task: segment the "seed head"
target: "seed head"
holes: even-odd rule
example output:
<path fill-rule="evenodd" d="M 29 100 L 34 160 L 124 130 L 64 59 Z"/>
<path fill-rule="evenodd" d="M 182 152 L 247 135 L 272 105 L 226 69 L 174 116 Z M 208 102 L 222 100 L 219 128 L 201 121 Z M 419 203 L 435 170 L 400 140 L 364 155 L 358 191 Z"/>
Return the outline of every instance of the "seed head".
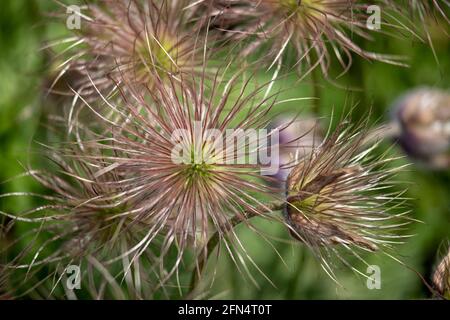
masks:
<path fill-rule="evenodd" d="M 263 97 L 267 84 L 250 90 L 251 82 L 236 73 L 226 80 L 225 74 L 218 74 L 212 83 L 203 78 L 187 83 L 200 83 L 193 87 L 182 80 L 166 79 L 156 76 L 154 84 L 144 92 L 134 86 L 121 89 L 122 103 L 113 104 L 103 95 L 100 99 L 110 108 L 111 116 L 106 117 L 81 95 L 77 96 L 98 119 L 98 126 L 89 127 L 77 121 L 74 141 L 66 144 L 67 148 L 56 150 L 54 158 L 67 180 L 57 176 L 33 175 L 39 182 L 58 195 L 48 199 L 56 203 L 48 207 L 36 209 L 33 213 L 38 213 L 46 209 L 46 214 L 31 221 L 58 221 L 47 226 L 57 240 L 67 239 L 57 253 L 79 258 L 93 256 L 101 263 L 114 263 L 125 259 L 129 262 L 124 271 L 142 256 L 160 269 L 161 284 L 176 272 L 182 261 L 184 252 L 188 249 L 198 254 L 207 250 L 206 244 L 211 235 L 219 232 L 221 240 L 226 235 L 235 238 L 232 226 L 236 219 L 247 222 L 247 215 L 262 216 L 271 211 L 262 201 L 263 197 L 281 199 L 282 195 L 263 182 L 268 178 L 260 174 L 266 169 L 267 163 L 249 161 L 262 154 L 275 157 L 277 153 L 269 154 L 268 145 L 277 148 L 276 130 L 267 133 L 268 115 L 274 103 L 274 96 Z M 172 266 L 163 258 L 175 252 L 176 257 Z M 261 145 L 262 140 L 268 142 L 266 147 Z M 251 137 L 256 137 L 258 141 L 251 141 Z"/>
<path fill-rule="evenodd" d="M 313 151 L 311 155 L 300 160 L 290 173 L 287 182 L 287 193 L 286 220 L 294 237 L 313 249 L 323 263 L 323 267 L 334 277 L 329 258 L 333 255 L 337 256 L 344 264 L 349 265 L 343 253 L 347 252 L 359 258 L 358 251 L 374 252 L 389 247 L 404 236 L 393 234 L 408 224 L 404 212 L 392 213 L 402 202 L 398 193 L 392 190 L 392 185 L 389 181 L 397 170 L 386 167 L 390 159 L 375 158 L 370 154 L 376 145 L 368 147 L 364 145 L 366 135 L 362 128 L 348 128 L 346 124 L 341 124 L 335 132 L 326 138 L 322 144 Z"/>
<path fill-rule="evenodd" d="M 218 21 L 222 28 L 226 28 L 231 39 L 246 40 L 243 56 L 245 56 L 263 46 L 269 50 L 268 56 L 272 58 L 272 64 L 280 62 L 288 49 L 292 49 L 295 53 L 299 70 L 302 74 L 306 74 L 315 67 L 320 66 L 322 73 L 327 76 L 333 53 L 346 72 L 352 63 L 352 53 L 356 53 L 366 59 L 382 61 L 388 63 L 402 65 L 399 61 L 399 57 L 374 53 L 363 49 L 351 38 L 355 35 L 365 39 L 371 38 L 367 23 L 369 16 L 367 12 L 368 4 L 363 4 L 354 0 L 273 0 L 251 1 L 204 1 L 210 9 L 209 14 L 213 16 L 213 21 Z"/>
<path fill-rule="evenodd" d="M 82 11 L 81 30 L 74 30 L 74 36 L 55 43 L 60 44 L 70 43 L 71 45 L 63 56 L 68 58 L 60 65 L 60 71 L 56 80 L 60 79 L 68 71 L 81 73 L 81 78 L 70 84 L 76 91 L 85 96 L 92 94 L 97 94 L 93 84 L 106 95 L 118 85 L 123 82 L 129 82 L 138 85 L 151 86 L 155 73 L 159 78 L 176 77 L 185 72 L 191 73 L 202 63 L 202 59 L 196 57 L 196 52 L 203 49 L 202 39 L 197 36 L 195 25 L 189 22 L 190 18 L 190 10 L 184 10 L 187 1 L 149 0 L 101 0 Z"/>
<path fill-rule="evenodd" d="M 151 224 L 146 241 L 142 243 L 142 251 L 160 234 L 164 237 L 162 252 L 176 244 L 181 254 L 186 247 L 202 248 L 213 231 L 229 230 L 230 218 L 238 216 L 245 220 L 245 212 L 260 213 L 257 209 L 261 204 L 254 195 L 271 193 L 264 183 L 258 181 L 263 166 L 257 163 L 239 163 L 238 154 L 243 159 L 252 158 L 259 149 L 248 141 L 228 144 L 229 129 L 236 134 L 264 128 L 269 120 L 265 117 L 271 108 L 272 103 L 269 98 L 258 100 L 257 96 L 259 89 L 246 93 L 248 82 L 241 83 L 239 77 L 233 77 L 228 82 L 221 84 L 217 80 L 210 85 L 202 84 L 194 89 L 173 81 L 169 87 L 160 82 L 145 94 L 152 100 L 131 90 L 135 101 L 129 101 L 126 109 L 120 111 L 121 117 L 111 124 L 111 138 L 113 155 L 108 166 L 121 177 L 120 186 L 130 192 L 130 198 L 138 205 L 133 218 Z M 261 139 L 271 138 L 269 133 Z M 224 159 L 231 152 L 231 158 Z"/>

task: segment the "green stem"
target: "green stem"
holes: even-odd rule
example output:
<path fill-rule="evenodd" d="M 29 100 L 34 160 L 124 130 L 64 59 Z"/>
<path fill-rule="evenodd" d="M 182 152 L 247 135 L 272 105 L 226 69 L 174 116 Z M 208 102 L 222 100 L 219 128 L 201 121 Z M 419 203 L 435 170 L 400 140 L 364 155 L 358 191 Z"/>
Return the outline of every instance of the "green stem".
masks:
<path fill-rule="evenodd" d="M 233 217 L 230 222 L 224 229 L 226 230 L 216 231 L 209 240 L 206 247 L 206 253 L 200 253 L 197 260 L 197 266 L 192 275 L 189 290 L 186 296 L 187 299 L 192 299 L 198 286 L 200 279 L 202 275 L 207 262 L 211 254 L 219 243 L 222 237 L 226 236 L 229 232 L 242 222 L 258 216 L 262 213 L 266 213 L 283 209 L 285 202 L 283 201 L 274 201 L 274 202 L 251 211 L 246 211 L 243 219 L 241 215 Z"/>

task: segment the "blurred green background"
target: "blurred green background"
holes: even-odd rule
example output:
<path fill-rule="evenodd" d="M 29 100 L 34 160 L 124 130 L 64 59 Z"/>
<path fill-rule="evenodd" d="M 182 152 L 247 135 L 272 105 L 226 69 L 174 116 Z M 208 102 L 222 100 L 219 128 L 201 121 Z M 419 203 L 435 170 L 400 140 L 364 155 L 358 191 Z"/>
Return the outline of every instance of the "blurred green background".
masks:
<path fill-rule="evenodd" d="M 28 163 L 36 164 L 44 160 L 34 151 L 34 140 L 46 142 L 45 114 L 55 107 L 55 102 L 44 95 L 52 63 L 50 57 L 42 47 L 45 41 L 65 32 L 64 24 L 54 22 L 47 14 L 59 8 L 52 0 L 3 0 L 0 9 L 0 182 L 0 194 L 16 191 L 39 191 L 39 187 L 27 179 L 9 179 L 23 172 Z M 259 299 L 341 299 L 345 298 L 404 299 L 428 298 L 430 294 L 417 275 L 413 272 L 384 256 L 369 257 L 367 262 L 381 266 L 382 276 L 382 290 L 368 290 L 364 279 L 345 269 L 337 271 L 343 288 L 338 286 L 328 278 L 310 252 L 301 245 L 294 246 L 282 243 L 274 244 L 285 260 L 286 265 L 266 243 L 243 227 L 238 227 L 238 232 L 255 262 L 272 280 L 274 287 L 257 272 L 252 271 L 258 285 L 243 279 L 226 255 L 222 255 L 213 286 L 207 296 L 220 298 Z M 325 119 L 334 110 L 336 117 L 349 110 L 349 106 L 358 105 L 353 111 L 353 119 L 357 120 L 366 116 L 371 108 L 371 122 L 375 124 L 388 119 L 390 106 L 395 99 L 409 89 L 421 86 L 433 86 L 448 89 L 450 84 L 450 40 L 437 29 L 432 35 L 439 63 L 438 65 L 428 44 L 410 40 L 382 36 L 361 45 L 374 51 L 404 55 L 409 57 L 410 68 L 401 68 L 377 62 L 371 62 L 355 57 L 353 68 L 338 82 L 344 86 L 358 87 L 362 90 L 349 91 L 338 88 L 325 81 L 320 82 L 321 91 L 320 110 Z M 408 194 L 413 217 L 425 223 L 414 224 L 411 231 L 415 236 L 399 248 L 399 254 L 407 265 L 421 273 L 426 279 L 430 278 L 439 245 L 450 236 L 450 173 L 440 171 L 429 171 L 414 165 L 398 179 L 409 183 Z M 16 212 L 32 205 L 27 198 L 0 198 L 0 210 Z M 281 226 L 257 220 L 258 225 L 277 237 L 286 238 L 286 230 Z M 307 80 L 304 85 L 296 86 L 295 92 L 288 93 L 297 97 L 310 96 L 314 93 Z M 307 110 L 312 107 L 312 102 L 295 102 L 286 106 L 290 111 Z M 293 86 L 294 76 L 280 80 L 279 87 Z M 271 74 L 261 72 L 261 79 L 270 79 Z M 19 234 L 22 229 L 18 225 L 13 232 Z"/>

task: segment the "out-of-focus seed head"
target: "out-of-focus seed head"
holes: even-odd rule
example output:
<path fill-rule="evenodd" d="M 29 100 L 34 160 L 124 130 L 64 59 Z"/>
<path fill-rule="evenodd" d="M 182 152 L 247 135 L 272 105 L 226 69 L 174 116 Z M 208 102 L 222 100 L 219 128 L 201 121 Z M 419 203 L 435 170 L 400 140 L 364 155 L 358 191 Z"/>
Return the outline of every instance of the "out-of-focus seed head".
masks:
<path fill-rule="evenodd" d="M 282 60 L 287 50 L 292 48 L 296 55 L 298 69 L 301 74 L 306 74 L 315 67 L 320 66 L 322 73 L 327 77 L 333 55 L 338 60 L 344 71 L 348 70 L 352 62 L 352 53 L 355 53 L 367 59 L 381 61 L 392 64 L 403 65 L 398 57 L 370 52 L 363 49 L 352 39 L 355 35 L 365 39 L 371 39 L 370 32 L 367 23 L 369 16 L 367 9 L 370 4 L 354 0 L 273 0 L 251 1 L 204 1 L 210 9 L 209 14 L 222 25 L 221 32 L 225 27 L 231 39 L 246 40 L 243 55 L 247 55 L 263 45 L 269 49 L 267 56 L 271 58 L 273 64 Z"/>
<path fill-rule="evenodd" d="M 189 3 L 185 1 L 151 0 L 102 0 L 96 3 L 91 3 L 82 13 L 81 29 L 74 30 L 74 36 L 59 42 L 55 42 L 56 45 L 70 43 L 70 47 L 62 56 L 67 59 L 60 64 L 55 82 L 69 71 L 77 71 L 83 75 L 79 81 L 69 84 L 82 95 L 96 94 L 96 89 L 100 89 L 103 93 L 107 94 L 122 82 L 151 86 L 155 74 L 160 78 L 177 77 L 182 73 L 194 71 L 201 63 L 202 59 L 197 57 L 196 52 L 203 49 L 202 39 L 197 36 L 195 24 L 190 23 L 190 11 L 183 8 Z"/>
<path fill-rule="evenodd" d="M 433 275 L 433 279 L 432 280 L 435 287 L 439 294 L 445 298 L 450 300 L 450 249 L 448 252 L 440 262 L 437 267 Z"/>
<path fill-rule="evenodd" d="M 399 125 L 398 141 L 407 154 L 432 168 L 443 169 L 450 167 L 450 94 L 446 91 L 428 88 L 422 88 L 410 92 L 399 99 L 394 110 L 394 120 Z"/>
<path fill-rule="evenodd" d="M 321 145 L 314 149 L 311 155 L 300 160 L 290 173 L 287 182 L 287 193 L 286 220 L 294 237 L 313 249 L 327 272 L 334 277 L 329 258 L 334 255 L 347 265 L 344 252 L 360 257 L 358 251 L 371 252 L 388 248 L 404 236 L 394 234 L 408 224 L 405 212 L 395 212 L 395 208 L 402 204 L 399 193 L 393 190 L 391 178 L 398 170 L 386 167 L 390 159 L 377 158 L 370 154 L 376 145 L 364 146 L 366 135 L 363 128 L 353 129 L 342 123 L 336 132 L 327 137 Z"/>

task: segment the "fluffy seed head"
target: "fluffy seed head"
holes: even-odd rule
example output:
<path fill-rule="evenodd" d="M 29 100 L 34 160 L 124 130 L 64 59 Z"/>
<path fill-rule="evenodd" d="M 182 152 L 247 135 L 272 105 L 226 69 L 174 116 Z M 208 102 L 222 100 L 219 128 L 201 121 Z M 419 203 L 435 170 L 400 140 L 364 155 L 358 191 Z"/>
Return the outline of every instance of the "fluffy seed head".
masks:
<path fill-rule="evenodd" d="M 114 139 L 118 154 L 115 160 L 115 169 L 131 179 L 125 183 L 130 188 L 138 190 L 134 196 L 142 200 L 141 204 L 146 210 L 141 213 L 141 219 L 150 221 L 160 228 L 167 229 L 166 239 L 168 243 L 176 242 L 182 249 L 187 243 L 188 238 L 192 238 L 195 244 L 208 239 L 211 226 L 219 231 L 228 225 L 230 216 L 241 216 L 246 211 L 253 211 L 258 204 L 252 193 L 266 191 L 259 182 L 249 182 L 259 175 L 260 166 L 256 164 L 238 164 L 235 154 L 230 162 L 220 162 L 217 158 L 224 155 L 215 153 L 216 149 L 225 153 L 235 146 L 226 144 L 227 129 L 233 128 L 233 132 L 243 132 L 248 129 L 264 128 L 265 123 L 264 117 L 270 109 L 270 102 L 262 100 L 253 104 L 250 100 L 256 93 L 247 94 L 236 100 L 231 97 L 231 92 L 235 90 L 236 79 L 232 79 L 221 93 L 214 83 L 209 97 L 203 87 L 192 90 L 183 86 L 174 85 L 169 90 L 159 85 L 157 90 L 150 93 L 153 98 L 153 105 L 146 104 L 143 97 L 135 96 L 143 107 L 147 116 L 140 116 L 141 109 L 130 109 L 135 120 L 132 128 L 124 127 L 128 134 L 116 135 Z M 243 151 L 246 159 L 255 151 L 249 142 L 236 145 L 237 150 Z M 245 110 L 250 112 L 246 118 L 236 121 Z M 223 149 L 217 148 L 219 143 L 224 145 Z M 184 154 L 177 159 L 180 150 Z"/>
<path fill-rule="evenodd" d="M 321 145 L 314 150 L 310 156 L 303 158 L 292 170 L 287 179 L 287 193 L 286 220 L 290 227 L 291 234 L 296 238 L 312 248 L 321 260 L 326 271 L 333 275 L 329 259 L 331 255 L 337 256 L 344 264 L 348 265 L 343 253 L 347 252 L 359 258 L 358 250 L 373 252 L 388 247 L 401 239 L 402 235 L 394 235 L 395 231 L 401 230 L 408 222 L 404 217 L 405 212 L 393 213 L 395 207 L 401 204 L 398 193 L 392 190 L 390 179 L 396 171 L 386 167 L 389 159 L 377 159 L 370 155 L 376 144 L 368 147 L 364 145 L 366 136 L 362 128 L 357 129 L 346 128 L 347 124 L 341 124 L 336 132 L 327 137 Z"/>
<path fill-rule="evenodd" d="M 98 89 L 107 94 L 119 83 L 126 81 L 134 84 L 151 85 L 155 74 L 160 78 L 176 77 L 185 72 L 191 72 L 203 61 L 195 56 L 198 49 L 203 50 L 201 40 L 197 36 L 195 25 L 190 23 L 190 10 L 184 10 L 187 1 L 147 0 L 143 1 L 137 0 L 102 0 L 95 4 L 90 4 L 87 9 L 82 11 L 81 30 L 74 30 L 75 36 L 64 40 L 60 43 L 70 43 L 68 51 L 71 55 L 60 66 L 61 70 L 56 80 L 60 78 L 68 71 L 77 71 L 83 76 L 74 83 L 70 84 L 74 89 L 84 95 L 96 93 L 93 87 L 93 82 Z M 67 56 L 66 52 L 63 57 Z"/>
<path fill-rule="evenodd" d="M 70 206 L 74 209 L 66 219 L 86 219 L 86 225 L 94 237 L 104 236 L 107 241 L 112 239 L 118 228 L 130 231 L 137 241 L 129 242 L 116 258 L 128 257 L 132 260 L 147 252 L 156 246 L 162 269 L 166 270 L 164 277 L 168 277 L 176 271 L 187 248 L 194 250 L 207 250 L 206 243 L 214 232 L 224 236 L 231 229 L 232 219 L 246 220 L 246 215 L 263 216 L 268 210 L 262 202 L 261 197 L 275 198 L 281 196 L 276 189 L 268 187 L 264 180 L 271 179 L 260 175 L 267 168 L 265 163 L 248 161 L 263 153 L 268 156 L 276 156 L 259 143 L 263 141 L 276 148 L 275 132 L 263 131 L 269 121 L 268 115 L 274 103 L 273 96 L 263 97 L 269 86 L 264 85 L 253 89 L 250 81 L 235 73 L 229 78 L 224 74 L 219 74 L 211 81 L 203 77 L 190 81 L 166 79 L 156 76 L 153 84 L 144 91 L 133 86 L 123 87 L 121 103 L 112 103 L 102 96 L 100 100 L 110 108 L 112 116 L 104 117 L 95 106 L 81 95 L 77 95 L 99 120 L 98 128 L 87 128 L 81 123 L 76 124 L 78 152 L 75 156 L 89 174 L 66 173 L 83 184 L 81 190 L 86 189 L 82 197 L 68 190 L 63 195 L 70 200 L 75 196 L 77 201 Z M 177 251 L 173 269 L 162 264 L 164 256 Z M 122 221 L 129 222 L 130 228 L 121 225 Z M 199 83 L 193 87 L 185 83 Z M 255 144 L 251 137 L 259 139 Z M 140 227 L 137 233 L 133 227 Z"/>
<path fill-rule="evenodd" d="M 219 234 L 221 239 L 227 234 L 227 241 L 237 240 L 232 227 L 236 220 L 248 222 L 247 215 L 262 216 L 271 211 L 264 203 L 262 198 L 279 199 L 283 196 L 264 182 L 267 178 L 260 175 L 267 164 L 247 161 L 260 153 L 270 156 L 260 142 L 265 141 L 275 148 L 279 142 L 272 139 L 276 130 L 270 132 L 264 131 L 269 121 L 267 116 L 275 102 L 273 96 L 263 97 L 268 85 L 251 88 L 251 81 L 235 74 L 229 79 L 219 74 L 211 83 L 204 78 L 198 79 L 199 86 L 192 87 L 171 78 L 169 84 L 159 77 L 145 92 L 132 86 L 123 89 L 121 103 L 112 103 L 103 96 L 99 99 L 110 108 L 113 116 L 106 117 L 90 102 L 79 94 L 78 97 L 99 120 L 98 126 L 89 127 L 77 121 L 74 140 L 55 150 L 53 158 L 63 177 L 53 174 L 33 172 L 33 176 L 42 184 L 53 192 L 54 196 L 40 196 L 52 204 L 16 216 L 8 215 L 16 220 L 34 223 L 45 222 L 42 232 L 46 232 L 50 239 L 48 243 L 30 247 L 29 255 L 56 241 L 62 244 L 49 255 L 21 265 L 25 268 L 52 262 L 93 259 L 101 265 L 124 264 L 118 275 L 126 276 L 129 269 L 158 273 L 160 283 L 165 283 L 181 266 L 185 250 L 190 249 L 196 256 L 207 251 L 207 242 L 212 234 Z M 258 144 L 254 144 L 249 137 L 256 135 Z M 233 246 L 227 243 L 227 249 L 231 251 Z M 145 262 L 151 266 L 144 269 Z M 164 259 L 169 255 L 175 259 Z"/>
<path fill-rule="evenodd" d="M 246 55 L 259 47 L 264 46 L 269 49 L 268 56 L 272 58 L 272 63 L 280 62 L 288 48 L 292 48 L 296 54 L 297 64 L 301 73 L 306 74 L 315 67 L 320 66 L 323 74 L 327 76 L 333 54 L 346 72 L 350 66 L 353 52 L 367 59 L 381 61 L 394 64 L 400 64 L 398 57 L 374 53 L 362 49 L 352 38 L 355 34 L 365 39 L 370 39 L 370 30 L 366 27 L 369 16 L 367 9 L 369 5 L 353 0 L 274 0 L 250 1 L 205 1 L 209 6 L 211 15 L 219 21 L 222 29 L 226 29 L 232 39 L 249 40 L 242 55 Z M 306 70 L 301 67 L 306 66 Z"/>

